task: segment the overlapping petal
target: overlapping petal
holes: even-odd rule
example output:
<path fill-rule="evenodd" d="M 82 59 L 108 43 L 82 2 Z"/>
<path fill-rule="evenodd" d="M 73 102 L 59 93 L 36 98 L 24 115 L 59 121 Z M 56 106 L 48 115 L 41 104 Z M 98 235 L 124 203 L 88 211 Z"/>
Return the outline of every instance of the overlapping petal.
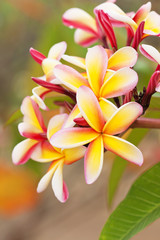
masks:
<path fill-rule="evenodd" d="M 130 102 L 124 105 L 123 105 L 119 108 L 117 110 L 111 117 L 107 122 L 104 127 L 103 132 L 110 135 L 115 135 L 120 133 L 126 130 L 143 112 L 143 109 L 141 105 L 135 102 Z"/>
<path fill-rule="evenodd" d="M 86 69 L 85 63 L 85 59 L 81 57 L 71 56 L 64 54 L 66 55 L 63 55 L 62 59 L 72 64 L 74 64 L 74 65 L 79 67 L 83 69 Z"/>
<path fill-rule="evenodd" d="M 124 67 L 133 67 L 135 64 L 137 60 L 138 56 L 137 51 L 131 47 L 125 47 L 121 48 L 117 51 L 109 58 L 108 63 L 108 68 L 116 71 L 116 70 L 120 69 Z"/>
<path fill-rule="evenodd" d="M 39 140 L 43 140 L 45 136 L 43 132 L 40 129 L 36 128 L 35 127 L 35 126 L 31 124 L 26 122 L 23 122 L 18 125 L 18 129 L 21 135 L 21 136 L 32 139 Z"/>
<path fill-rule="evenodd" d="M 100 46 L 96 46 L 89 49 L 88 48 L 88 52 L 86 56 L 86 67 L 88 78 L 89 83 L 96 96 L 99 96 L 99 92 L 101 87 L 103 83 L 103 80 L 107 70 L 108 60 L 108 56 L 104 48 Z"/>
<path fill-rule="evenodd" d="M 88 83 L 86 79 L 78 72 L 72 68 L 68 66 L 64 65 L 57 65 L 54 70 L 54 73 L 57 78 L 66 86 L 73 91 L 76 92 L 79 87 L 83 85 L 88 86 Z"/>
<path fill-rule="evenodd" d="M 93 183 L 96 180 L 100 174 L 102 169 L 103 163 L 103 161 L 104 149 L 102 136 L 100 134 L 100 136 L 90 143 L 88 147 L 85 155 L 84 164 L 84 168 L 86 183 L 89 184 Z"/>
<path fill-rule="evenodd" d="M 86 31 L 81 29 L 77 29 L 75 32 L 74 37 L 74 41 L 78 44 L 84 47 L 87 47 L 93 44 L 97 41 L 99 37 L 96 35 L 90 32 L 86 32 Z"/>
<path fill-rule="evenodd" d="M 160 15 L 153 11 L 151 11 L 148 15 L 145 21 L 144 29 L 144 33 L 148 34 L 149 35 L 160 35 Z"/>
<path fill-rule="evenodd" d="M 52 138 L 50 137 L 52 136 L 58 131 L 61 129 L 66 120 L 67 120 L 68 116 L 67 114 L 58 114 L 54 116 L 53 116 L 50 120 L 48 124 L 47 135 L 48 139 Z"/>
<path fill-rule="evenodd" d="M 24 122 L 28 123 L 32 125 L 36 128 L 43 132 L 46 131 L 46 127 L 45 127 L 43 119 L 38 106 L 30 97 L 26 97 L 23 101 L 21 107 L 21 111 L 24 115 Z"/>
<path fill-rule="evenodd" d="M 111 2 L 108 1 L 108 2 L 103 3 L 97 6 L 95 9 L 99 10 L 103 10 L 106 13 L 112 18 L 117 21 L 129 24 L 131 27 L 132 25 L 133 30 L 135 31 L 137 27 L 137 24 L 126 14 L 115 4 Z"/>
<path fill-rule="evenodd" d="M 42 141 L 42 143 L 41 141 L 31 155 L 31 158 L 36 161 L 39 162 L 49 162 L 55 160 L 60 159 L 64 157 L 63 153 L 61 153 L 55 150 L 50 143 L 46 141 Z"/>
<path fill-rule="evenodd" d="M 62 127 L 64 128 L 73 127 L 75 124 L 74 119 L 77 118 L 81 117 L 81 114 L 77 104 L 75 106 L 70 113 L 64 123 Z"/>
<path fill-rule="evenodd" d="M 130 91 L 136 86 L 138 81 L 138 77 L 137 73 L 133 70 L 129 68 L 125 67 L 125 68 L 120 69 L 113 74 L 109 79 L 105 81 L 100 91 L 100 96 L 105 98 L 109 98 L 123 95 Z"/>
<path fill-rule="evenodd" d="M 114 136 L 103 134 L 103 139 L 105 148 L 110 151 L 127 160 L 131 162 L 140 166 L 143 164 L 143 156 L 140 150 L 132 144 L 125 140 Z"/>
<path fill-rule="evenodd" d="M 50 139 L 51 144 L 56 147 L 60 148 L 64 148 L 69 149 L 67 148 L 72 148 L 84 145 L 90 142 L 99 136 L 99 133 L 90 128 L 82 128 L 77 127 L 73 128 L 70 128 L 62 129 L 53 135 Z"/>
<path fill-rule="evenodd" d="M 108 79 L 116 72 L 113 70 L 107 69 L 107 71 L 104 78 L 104 84 L 107 80 L 108 82 Z"/>
<path fill-rule="evenodd" d="M 18 164 L 23 164 L 29 160 L 33 151 L 34 151 L 37 146 L 39 142 L 39 141 L 31 139 L 26 139 L 19 143 L 15 146 L 12 152 L 12 159 L 13 163 L 17 165 Z"/>
<path fill-rule="evenodd" d="M 99 105 L 99 103 L 96 97 L 90 88 L 89 88 L 85 86 L 82 86 L 78 89 L 77 94 L 77 103 L 79 108 L 82 115 L 91 127 L 100 133 L 103 128 L 105 122 L 104 121 L 103 114 Z"/>
<path fill-rule="evenodd" d="M 103 113 L 103 114 L 105 121 L 108 121 L 109 117 L 110 119 L 112 115 L 116 112 L 117 108 L 113 103 L 103 98 L 100 98 L 99 101 L 100 107 Z"/>
<path fill-rule="evenodd" d="M 58 60 L 49 58 L 47 58 L 43 60 L 42 64 L 42 68 L 46 76 L 47 77 L 51 75 L 52 73 L 53 75 L 53 70 L 55 67 L 56 66 L 60 64 L 61 64 Z"/>
<path fill-rule="evenodd" d="M 49 89 L 45 88 L 41 86 L 40 86 L 33 88 L 32 93 L 34 94 L 30 97 L 39 105 L 40 108 L 44 110 L 48 110 L 48 108 L 45 104 L 43 100 L 46 94 L 50 93 L 52 91 Z"/>
<path fill-rule="evenodd" d="M 82 159 L 80 158 L 84 157 L 85 151 L 86 151 L 86 147 L 82 146 L 78 147 L 77 147 L 69 149 L 63 149 L 62 153 L 63 153 L 65 157 L 64 158 L 64 163 L 66 164 L 70 164 L 76 161 Z"/>

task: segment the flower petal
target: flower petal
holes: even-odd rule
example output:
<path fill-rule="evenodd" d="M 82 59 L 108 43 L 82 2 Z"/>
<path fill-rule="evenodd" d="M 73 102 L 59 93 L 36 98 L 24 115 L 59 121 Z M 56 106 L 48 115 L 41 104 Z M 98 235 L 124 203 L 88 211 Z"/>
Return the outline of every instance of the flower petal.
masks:
<path fill-rule="evenodd" d="M 159 82 L 156 87 L 155 90 L 158 92 L 160 92 L 160 82 Z"/>
<path fill-rule="evenodd" d="M 72 68 L 68 66 L 64 65 L 57 65 L 54 70 L 54 73 L 57 78 L 66 86 L 73 91 L 76 92 L 79 87 L 83 85 L 88 86 L 88 83 L 86 79 L 78 72 Z"/>
<path fill-rule="evenodd" d="M 32 57 L 35 61 L 41 65 L 43 60 L 46 58 L 43 54 L 33 48 L 29 48 L 31 49 L 29 51 Z"/>
<path fill-rule="evenodd" d="M 110 42 L 112 48 L 116 50 L 117 50 L 117 43 L 115 35 L 113 28 L 113 26 L 109 18 L 108 14 L 104 13 L 103 10 L 95 10 L 96 15 L 98 22 L 102 29 L 104 33 L 100 34 L 103 35 L 107 37 L 109 42 Z"/>
<path fill-rule="evenodd" d="M 88 48 L 88 52 L 86 56 L 86 67 L 88 78 L 89 83 L 92 89 L 96 96 L 99 96 L 100 89 L 103 83 L 104 77 L 106 73 L 107 69 L 108 60 L 108 56 L 104 48 L 100 46 L 96 46 L 89 49 Z"/>
<path fill-rule="evenodd" d="M 49 82 L 40 78 L 38 78 L 32 77 L 32 80 L 41 86 L 42 86 L 53 91 L 63 94 L 65 94 L 65 89 L 59 85 L 56 84 L 61 84 L 61 82 L 57 79 L 56 79 L 54 75 L 54 79 L 51 79 L 53 80 Z"/>
<path fill-rule="evenodd" d="M 66 185 L 63 180 L 63 162 L 60 162 L 56 170 L 52 179 L 52 188 L 54 192 L 55 195 L 60 202 L 64 203 L 68 198 L 69 197 L 69 193 Z"/>
<path fill-rule="evenodd" d="M 24 140 L 16 145 L 13 150 L 12 155 L 12 159 L 13 163 L 17 165 L 19 164 L 23 164 L 28 161 L 31 156 L 32 152 L 34 151 L 37 146 L 37 144 L 40 142 L 35 140 L 29 139 L 25 139 L 27 140 Z"/>
<path fill-rule="evenodd" d="M 82 146 L 78 147 L 70 149 L 65 149 L 61 152 L 64 154 L 64 163 L 66 164 L 70 164 L 78 160 L 79 160 L 84 157 L 85 151 L 86 151 L 86 147 Z"/>
<path fill-rule="evenodd" d="M 158 50 L 152 46 L 151 45 L 143 44 L 139 47 L 141 53 L 147 58 L 151 60 L 152 61 L 156 62 L 156 63 L 160 64 L 160 54 Z"/>
<path fill-rule="evenodd" d="M 59 161 L 53 161 L 49 168 L 47 172 L 41 179 L 38 184 L 37 191 L 39 193 L 45 190 L 48 186 L 53 176 L 53 175 L 59 164 Z"/>
<path fill-rule="evenodd" d="M 103 113 L 103 114 L 105 121 L 109 121 L 107 120 L 116 112 L 117 108 L 113 103 L 103 98 L 100 98 L 99 101 L 100 107 Z"/>
<path fill-rule="evenodd" d="M 145 21 L 145 19 L 149 13 L 151 9 L 151 2 L 149 2 L 145 4 L 140 7 L 133 18 L 133 19 L 137 24 L 138 26 L 144 19 Z"/>
<path fill-rule="evenodd" d="M 105 81 L 101 89 L 100 93 L 101 97 L 108 98 L 120 96 L 125 94 L 130 91 L 136 86 L 138 81 L 138 77 L 137 73 L 133 70 L 129 68 L 125 67 L 125 68 L 120 69 L 113 74 L 109 79 Z"/>
<path fill-rule="evenodd" d="M 91 127 L 95 130 L 99 132 L 102 130 L 105 122 L 104 119 L 103 114 L 98 101 L 91 89 L 85 86 L 82 86 L 78 89 L 77 94 L 77 103 L 80 111 L 82 115 Z"/>
<path fill-rule="evenodd" d="M 148 15 L 145 21 L 144 29 L 144 33 L 151 35 L 159 35 L 160 33 L 160 15 L 153 11 L 151 11 Z"/>
<path fill-rule="evenodd" d="M 126 130 L 143 112 L 143 109 L 141 105 L 135 102 L 130 102 L 123 105 L 119 108 L 117 110 L 108 121 L 105 125 L 103 131 L 107 134 L 113 135 L 118 134 Z"/>
<path fill-rule="evenodd" d="M 117 137 L 104 134 L 103 137 L 104 145 L 106 149 L 129 161 L 136 164 L 140 166 L 143 164 L 143 156 L 141 152 L 137 147 L 125 140 Z"/>
<path fill-rule="evenodd" d="M 59 60 L 60 60 L 62 56 L 65 52 L 67 47 L 67 45 L 65 41 L 61 41 L 63 42 L 60 42 L 56 44 L 53 45 L 49 51 L 48 56 L 48 58 Z"/>
<path fill-rule="evenodd" d="M 98 38 L 95 34 L 88 32 L 85 31 L 80 29 L 77 29 L 75 32 L 74 37 L 74 41 L 78 44 L 84 47 L 87 47 L 93 44 L 97 41 L 99 37 Z"/>
<path fill-rule="evenodd" d="M 93 183 L 97 179 L 101 172 L 103 164 L 104 149 L 102 136 L 100 136 L 97 138 L 89 144 L 89 145 L 86 152 L 84 161 L 84 165 L 85 179 L 87 184 L 89 184 Z"/>
<path fill-rule="evenodd" d="M 51 136 L 53 136 L 56 132 L 60 130 L 65 122 L 67 120 L 68 116 L 67 114 L 58 114 L 51 118 L 48 124 L 47 135 L 47 137 L 50 141 Z"/>
<path fill-rule="evenodd" d="M 65 55 L 64 56 L 63 54 L 62 59 L 70 63 L 83 69 L 86 69 L 85 63 L 85 59 L 80 57 Z"/>
<path fill-rule="evenodd" d="M 84 128 L 74 127 L 76 128 L 70 128 L 62 129 L 53 135 L 50 140 L 51 144 L 56 147 L 61 148 L 66 148 L 64 149 L 72 148 L 84 145 L 90 142 L 99 136 L 99 133 L 96 132 L 92 129 L 87 127 L 87 128 L 82 127 Z"/>
<path fill-rule="evenodd" d="M 32 125 L 36 128 L 43 132 L 44 131 L 46 131 L 46 127 L 45 127 L 43 119 L 40 111 L 38 106 L 35 101 L 34 101 L 29 97 L 25 97 L 22 103 L 21 107 L 21 111 L 24 115 L 24 117 L 23 121 Z"/>
<path fill-rule="evenodd" d="M 124 67 L 133 67 L 135 64 L 137 60 L 138 55 L 136 50 L 131 47 L 124 47 L 122 48 L 121 48 L 117 51 L 109 58 L 108 63 L 108 68 L 116 71 L 117 70 Z"/>
<path fill-rule="evenodd" d="M 104 78 L 104 83 L 116 72 L 114 71 L 109 69 L 108 68 Z"/>
<path fill-rule="evenodd" d="M 46 94 L 50 93 L 52 91 L 49 89 L 45 88 L 41 86 L 39 86 L 32 89 L 33 96 L 30 97 L 38 104 L 40 108 L 44 110 L 48 110 L 48 108 L 45 104 L 43 100 Z"/>
<path fill-rule="evenodd" d="M 40 143 L 31 155 L 31 158 L 36 161 L 39 162 L 48 162 L 59 159 L 65 156 L 63 155 L 65 154 L 56 151 L 49 142 L 45 141 L 44 141 Z"/>
<path fill-rule="evenodd" d="M 61 64 L 58 60 L 49 58 L 47 58 L 43 60 L 42 64 L 42 68 L 44 72 L 44 73 L 46 76 L 47 78 L 48 76 L 49 75 L 53 74 L 53 69 L 54 71 L 55 66 Z"/>
<path fill-rule="evenodd" d="M 137 24 L 126 14 L 115 4 L 111 2 L 107 1 L 107 2 L 101 4 L 96 7 L 95 10 L 97 9 L 98 10 L 102 10 L 106 13 L 112 18 L 115 20 L 125 23 L 127 23 L 134 29 L 132 30 L 136 30 L 137 26 Z"/>
<path fill-rule="evenodd" d="M 23 122 L 18 125 L 18 129 L 21 135 L 21 136 L 32 139 L 39 140 L 43 140 L 45 136 L 42 131 L 31 124 L 30 124 L 26 122 Z"/>
<path fill-rule="evenodd" d="M 95 34 L 97 34 L 97 27 L 96 22 L 93 17 L 83 10 L 78 8 L 72 8 L 68 10 L 63 14 L 63 15 L 62 19 L 64 24 L 70 27 L 73 26 L 71 27 L 82 29 L 91 32 Z"/>
<path fill-rule="evenodd" d="M 152 96 L 155 92 L 155 91 L 159 92 L 157 91 L 158 89 L 158 85 L 160 82 L 160 71 L 155 71 L 152 75 L 149 81 L 146 91 L 146 96 Z"/>
<path fill-rule="evenodd" d="M 81 114 L 77 104 L 76 104 L 74 108 L 72 110 L 68 116 L 68 117 L 65 121 L 62 127 L 64 128 L 73 127 L 75 124 L 74 119 L 77 118 L 81 117 Z"/>

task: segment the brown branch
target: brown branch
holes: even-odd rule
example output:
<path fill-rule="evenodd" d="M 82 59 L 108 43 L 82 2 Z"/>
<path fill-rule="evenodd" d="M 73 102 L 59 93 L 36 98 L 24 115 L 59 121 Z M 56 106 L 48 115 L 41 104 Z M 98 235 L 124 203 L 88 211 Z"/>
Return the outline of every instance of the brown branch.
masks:
<path fill-rule="evenodd" d="M 142 118 L 142 117 L 138 119 L 129 127 L 134 128 L 153 128 L 160 129 L 160 119 L 146 118 Z"/>

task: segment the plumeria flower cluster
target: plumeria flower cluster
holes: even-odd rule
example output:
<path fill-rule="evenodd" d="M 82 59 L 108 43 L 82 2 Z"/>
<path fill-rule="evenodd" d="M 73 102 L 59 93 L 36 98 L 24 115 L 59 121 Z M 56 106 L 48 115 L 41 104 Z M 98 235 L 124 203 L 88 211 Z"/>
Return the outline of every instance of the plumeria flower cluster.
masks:
<path fill-rule="evenodd" d="M 136 50 L 139 44 L 142 40 L 148 36 L 153 35 L 159 36 L 160 30 L 160 16 L 155 11 L 151 11 L 151 3 L 149 2 L 143 5 L 138 9 L 136 13 L 132 12 L 130 13 L 126 13 L 121 9 L 114 3 L 115 1 L 110 0 L 95 7 L 94 12 L 95 18 L 94 18 L 82 9 L 77 8 L 73 8 L 66 11 L 63 16 L 63 23 L 68 26 L 72 27 L 77 28 L 74 36 L 75 42 L 83 46 L 88 46 L 99 40 L 104 46 L 108 46 L 108 43 L 110 43 L 113 49 L 117 49 L 117 43 L 113 27 L 125 27 L 127 31 L 128 38 L 127 39 L 127 45 L 132 45 Z"/>
<path fill-rule="evenodd" d="M 152 95 L 156 92 L 160 92 L 160 53 L 154 47 L 145 44 L 139 45 L 143 39 L 150 35 L 160 36 L 160 16 L 155 12 L 151 11 L 151 4 L 150 2 L 140 7 L 136 13 L 125 13 L 116 5 L 114 1 L 108 1 L 94 8 L 95 19 L 84 11 L 77 8 L 70 9 L 65 12 L 62 18 L 65 25 L 76 28 L 75 37 L 75 42 L 85 47 L 89 46 L 99 40 L 100 45 L 93 46 L 88 49 L 85 57 L 71 56 L 65 54 L 68 45 L 63 41 L 52 46 L 47 57 L 38 51 L 32 48 L 30 50 L 31 55 L 36 62 L 41 65 L 44 75 L 40 77 L 35 77 L 31 78 L 39 85 L 32 90 L 33 95 L 25 97 L 21 106 L 21 111 L 24 117 L 23 122 L 18 125 L 19 132 L 26 139 L 16 145 L 13 151 L 12 156 L 14 164 L 24 164 L 30 159 L 45 164 L 50 163 L 48 171 L 41 179 L 36 190 L 41 193 L 45 189 L 52 180 L 52 188 L 55 195 L 59 201 L 64 202 L 67 200 L 69 195 L 67 186 L 63 179 L 63 166 L 72 164 L 74 162 L 84 158 L 84 172 L 86 183 L 91 184 L 98 178 L 102 170 L 105 151 L 110 151 L 132 163 L 136 164 L 140 166 L 143 164 L 143 156 L 140 150 L 135 146 L 123 138 L 123 134 L 130 128 L 138 126 L 144 121 L 143 115 L 149 106 Z M 148 86 L 144 86 L 143 92 L 137 93 L 138 74 L 133 70 L 138 58 L 138 47 L 143 55 L 158 64 L 156 69 L 149 81 Z M 44 116 L 46 112 L 52 110 L 45 104 L 45 99 L 55 95 L 66 96 L 66 100 L 58 102 L 59 110 L 58 114 L 52 115 L 51 119 L 44 120 Z M 125 27 L 127 31 L 127 45 L 119 49 L 115 33 L 114 32 L 114 27 Z M 63 63 L 63 61 L 73 65 L 73 68 Z"/>

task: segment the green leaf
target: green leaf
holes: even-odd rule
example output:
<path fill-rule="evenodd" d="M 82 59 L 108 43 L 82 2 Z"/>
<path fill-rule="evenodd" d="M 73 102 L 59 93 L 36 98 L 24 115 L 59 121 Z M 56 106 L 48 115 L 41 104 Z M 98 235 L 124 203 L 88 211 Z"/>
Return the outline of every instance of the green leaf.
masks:
<path fill-rule="evenodd" d="M 128 240 L 137 233 L 143 229 L 148 225 L 160 217 L 160 163 L 158 163 L 139 177 L 132 186 L 129 192 L 126 197 L 119 205 L 111 215 L 105 225 L 101 233 L 99 240 Z"/>
<path fill-rule="evenodd" d="M 120 181 L 126 168 L 128 164 L 128 162 L 120 157 L 118 156 L 116 156 L 113 164 L 109 179 L 108 186 L 107 196 L 108 198 L 108 205 L 111 206 L 113 200 L 117 189 Z M 127 138 L 127 142 L 128 141 L 132 143 L 137 146 L 147 133 L 150 130 L 148 129 L 133 129 Z"/>
<path fill-rule="evenodd" d="M 23 115 L 20 110 L 21 109 L 19 109 L 15 111 L 9 118 L 5 123 L 4 126 L 7 126 L 11 124 L 23 116 Z"/>
<path fill-rule="evenodd" d="M 110 175 L 108 184 L 107 195 L 108 205 L 111 206 L 113 200 L 117 189 L 122 176 L 126 168 L 128 163 L 127 162 L 127 161 L 123 159 L 118 156 L 117 156 L 114 161 Z"/>

